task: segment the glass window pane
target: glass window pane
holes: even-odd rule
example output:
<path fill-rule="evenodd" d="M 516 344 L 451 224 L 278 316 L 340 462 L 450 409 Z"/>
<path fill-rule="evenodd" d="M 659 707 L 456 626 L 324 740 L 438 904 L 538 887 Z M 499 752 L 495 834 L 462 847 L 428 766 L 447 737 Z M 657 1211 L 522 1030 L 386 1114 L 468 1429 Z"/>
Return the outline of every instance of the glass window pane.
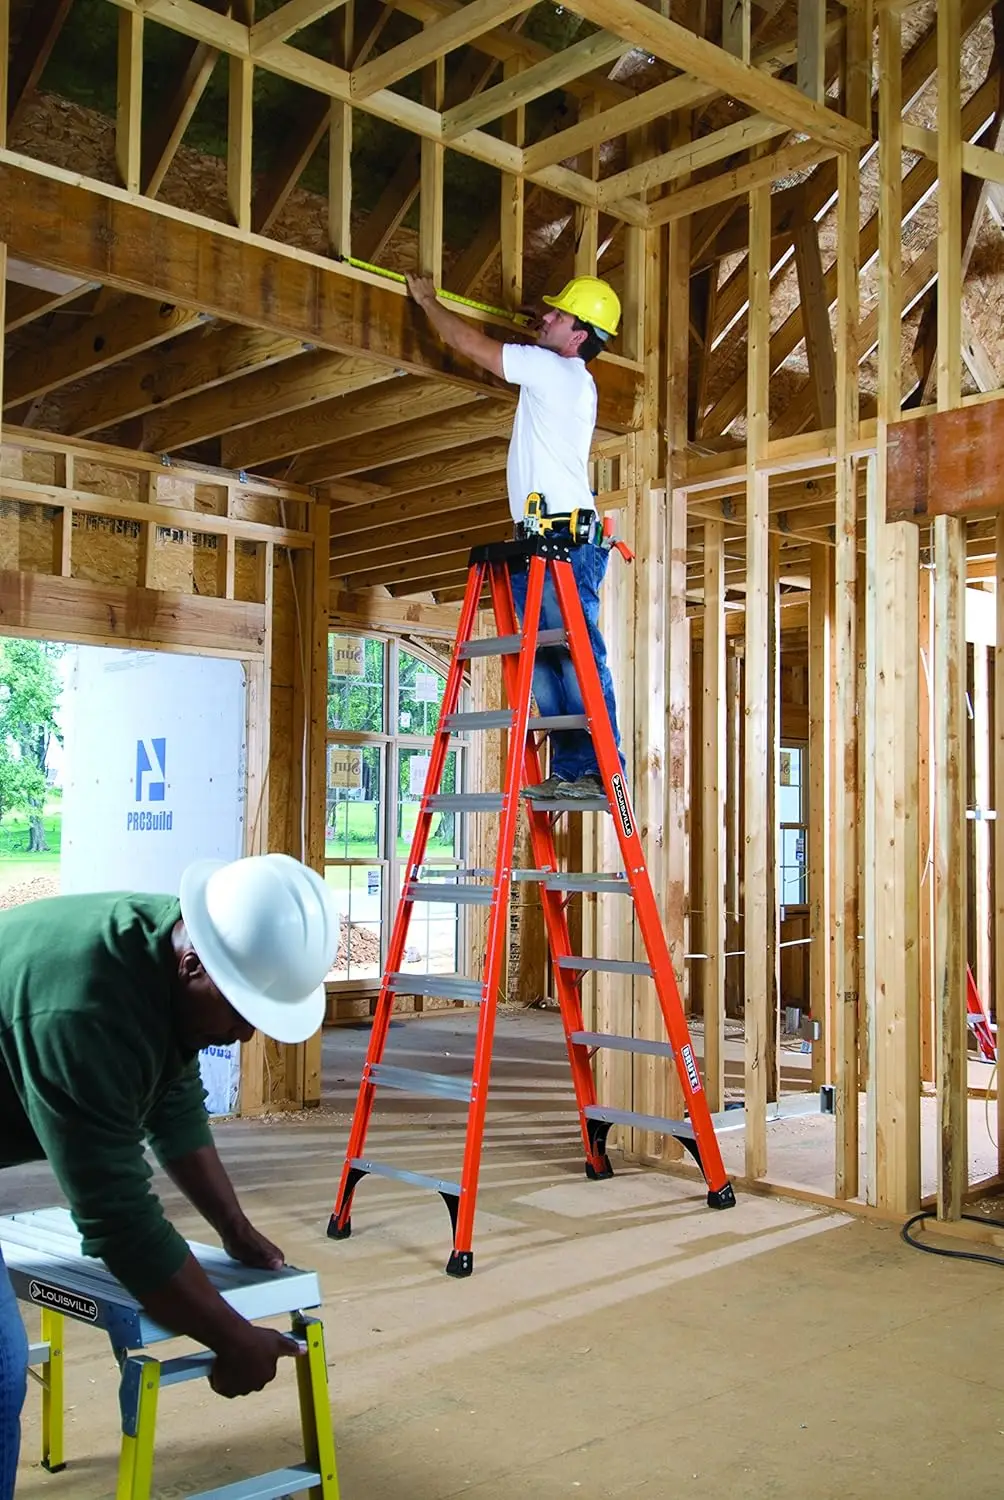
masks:
<path fill-rule="evenodd" d="M 778 790 L 778 819 L 783 824 L 798 823 L 801 817 L 801 790 L 797 787 L 792 787 L 781 785 Z"/>
<path fill-rule="evenodd" d="M 423 748 L 401 747 L 398 760 L 397 854 L 405 858 L 409 853 L 432 751 Z M 426 855 L 427 860 L 458 858 L 459 851 L 461 815 L 450 812 L 437 812 L 433 817 Z M 457 783 L 459 760 L 457 751 L 448 751 L 440 791 L 444 795 L 459 791 Z"/>
<path fill-rule="evenodd" d="M 327 748 L 327 798 L 326 853 L 327 858 L 359 859 L 380 858 L 382 854 L 381 806 L 382 802 L 382 749 L 379 745 L 347 747 L 329 744 Z"/>
<path fill-rule="evenodd" d="M 381 941 L 382 937 L 382 869 L 378 866 L 326 866 L 325 880 L 335 893 L 340 915 L 340 939 L 337 955 L 327 978 L 332 981 L 379 979 L 382 973 Z"/>
<path fill-rule="evenodd" d="M 447 901 L 413 902 L 402 966 L 403 969 L 421 973 L 457 973 L 458 963 L 459 908 Z M 449 884 L 453 874 L 444 870 L 436 883 Z"/>
<path fill-rule="evenodd" d="M 331 633 L 329 637 L 327 728 L 376 733 L 384 732 L 384 701 L 385 647 L 383 642 L 345 634 Z"/>
<path fill-rule="evenodd" d="M 398 654 L 398 732 L 415 735 L 433 735 L 437 727 L 446 679 L 426 663 L 402 648 Z"/>

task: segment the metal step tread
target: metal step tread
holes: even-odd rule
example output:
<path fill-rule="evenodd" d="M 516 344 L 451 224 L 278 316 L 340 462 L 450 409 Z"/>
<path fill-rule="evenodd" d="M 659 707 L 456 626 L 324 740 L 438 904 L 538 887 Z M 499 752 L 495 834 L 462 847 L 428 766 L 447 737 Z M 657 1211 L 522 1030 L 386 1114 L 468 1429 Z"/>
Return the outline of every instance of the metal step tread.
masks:
<path fill-rule="evenodd" d="M 662 1117 L 647 1115 L 632 1111 L 596 1105 L 586 1107 L 583 1112 L 586 1118 L 593 1119 L 613 1124 L 625 1125 L 681 1139 L 697 1139 L 691 1120 L 675 1120 Z"/>
<path fill-rule="evenodd" d="M 451 811 L 495 812 L 502 810 L 503 798 L 502 793 L 469 793 L 467 794 L 438 794 L 430 796 L 427 800 L 428 810 Z"/>
<path fill-rule="evenodd" d="M 523 636 L 517 634 L 498 637 L 488 637 L 471 640 L 462 644 L 458 652 L 460 660 L 467 660 L 483 657 L 518 654 L 523 647 Z M 545 647 L 562 646 L 566 644 L 566 636 L 563 628 L 540 630 L 537 637 L 537 648 Z"/>
<path fill-rule="evenodd" d="M 483 984 L 480 980 L 457 974 L 441 974 L 411 973 L 402 971 L 387 973 L 386 978 L 388 988 L 395 993 L 405 993 L 444 998 L 478 1001 L 482 999 Z"/>
<path fill-rule="evenodd" d="M 652 973 L 651 967 L 648 963 L 599 957 L 587 957 L 579 955 L 561 956 L 557 962 L 559 968 L 587 971 L 632 974 L 651 977 Z"/>
<path fill-rule="evenodd" d="M 588 718 L 584 715 L 558 715 L 531 717 L 528 722 L 528 729 L 533 732 L 539 731 L 585 729 L 588 725 Z"/>
<path fill-rule="evenodd" d="M 490 905 L 494 898 L 493 888 L 489 886 L 456 883 L 412 882 L 406 887 L 404 899 L 417 902 L 443 902 L 451 904 L 480 905 Z"/>
<path fill-rule="evenodd" d="M 472 1090 L 471 1081 L 449 1075 L 432 1073 L 383 1063 L 371 1064 L 368 1071 L 369 1082 L 426 1097 L 454 1099 L 470 1103 Z"/>
<path fill-rule="evenodd" d="M 297 1465 L 274 1470 L 251 1478 L 192 1494 L 188 1500 L 282 1500 L 286 1497 L 308 1492 L 319 1493 L 324 1476 L 315 1465 L 305 1462 Z"/>
<path fill-rule="evenodd" d="M 542 882 L 545 888 L 550 891 L 611 893 L 632 895 L 632 887 L 623 875 L 599 874 L 549 874 L 544 877 Z"/>
<path fill-rule="evenodd" d="M 350 1167 L 374 1176 L 405 1182 L 411 1185 L 430 1189 L 437 1192 L 450 1194 L 459 1197 L 462 1189 L 460 1184 L 426 1175 L 361 1158 L 351 1158 L 349 1162 Z"/>
<path fill-rule="evenodd" d="M 669 1043 L 612 1034 L 583 1031 L 570 1032 L 570 1039 L 574 1044 L 644 1055 L 660 1056 L 672 1059 L 673 1053 Z"/>
<path fill-rule="evenodd" d="M 609 812 L 609 802 L 605 796 L 593 798 L 570 800 L 558 798 L 536 798 L 530 799 L 530 806 L 536 811 L 585 812 L 596 811 Z"/>
<path fill-rule="evenodd" d="M 486 730 L 511 727 L 513 720 L 512 710 L 487 710 L 483 711 L 460 712 L 447 715 L 444 721 L 444 726 L 448 731 L 470 730 Z"/>

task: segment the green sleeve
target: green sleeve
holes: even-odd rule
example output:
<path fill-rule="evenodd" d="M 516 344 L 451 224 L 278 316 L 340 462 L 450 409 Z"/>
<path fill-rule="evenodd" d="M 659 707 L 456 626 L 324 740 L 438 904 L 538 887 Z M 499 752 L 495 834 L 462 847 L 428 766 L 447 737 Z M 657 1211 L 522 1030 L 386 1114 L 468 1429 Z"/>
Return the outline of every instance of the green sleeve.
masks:
<path fill-rule="evenodd" d="M 125 1026 L 120 1033 L 86 1015 L 47 1017 L 45 1026 L 18 1025 L 16 1038 L 23 1078 L 30 1080 L 22 1098 L 29 1121 L 67 1199 L 70 1212 L 82 1236 L 84 1252 L 101 1260 L 137 1299 L 163 1284 L 180 1269 L 188 1252 L 186 1242 L 170 1224 L 151 1185 L 152 1170 L 145 1155 L 143 1110 L 154 1080 L 148 1077 L 149 1055 Z"/>
<path fill-rule="evenodd" d="M 160 1163 L 165 1165 L 205 1146 L 214 1144 L 204 1103 L 206 1097 L 198 1062 L 196 1057 L 163 1090 L 146 1114 L 145 1129 L 151 1147 Z"/>

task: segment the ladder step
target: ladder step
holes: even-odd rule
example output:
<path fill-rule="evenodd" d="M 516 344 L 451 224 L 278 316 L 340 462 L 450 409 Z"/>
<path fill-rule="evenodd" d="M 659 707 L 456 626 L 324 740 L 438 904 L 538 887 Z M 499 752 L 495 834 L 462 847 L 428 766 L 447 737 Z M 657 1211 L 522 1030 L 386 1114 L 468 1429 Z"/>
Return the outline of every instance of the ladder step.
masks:
<path fill-rule="evenodd" d="M 491 812 L 501 811 L 503 803 L 503 795 L 499 793 L 473 793 L 469 794 L 439 794 L 428 797 L 427 804 L 429 810 Z"/>
<path fill-rule="evenodd" d="M 632 895 L 631 885 L 623 875 L 598 874 L 594 875 L 582 875 L 574 874 L 548 875 L 542 881 L 545 889 L 553 891 L 614 893 Z"/>
<path fill-rule="evenodd" d="M 459 1197 L 461 1192 L 461 1184 L 435 1178 L 408 1170 L 385 1165 L 362 1158 L 351 1158 L 349 1162 L 350 1167 L 371 1175 L 404 1182 L 408 1184 Z"/>
<path fill-rule="evenodd" d="M 468 660 L 485 657 L 518 654 L 522 645 L 522 635 L 517 634 L 498 637 L 490 637 L 479 639 L 473 639 L 461 645 L 458 653 L 461 660 Z"/>
<path fill-rule="evenodd" d="M 199 1492 L 190 1496 L 190 1500 L 282 1500 L 289 1495 L 309 1492 L 318 1493 L 324 1477 L 313 1464 L 306 1463 L 274 1470 L 251 1479 L 240 1480 L 225 1486 Z"/>
<path fill-rule="evenodd" d="M 509 635 L 500 637 L 489 637 L 469 641 L 461 645 L 458 656 L 462 660 L 493 656 L 518 654 L 522 647 L 523 639 L 522 635 Z M 538 631 L 537 648 L 566 645 L 566 636 L 562 628 Z"/>
<path fill-rule="evenodd" d="M 510 728 L 513 721 L 512 710 L 495 710 L 493 711 L 476 711 L 447 715 L 444 721 L 444 728 L 451 732 L 466 730 L 474 730 L 483 731 L 501 728 Z"/>
<path fill-rule="evenodd" d="M 651 977 L 652 971 L 648 963 L 641 962 L 569 955 L 558 958 L 558 967 L 565 969 L 640 975 Z"/>
<path fill-rule="evenodd" d="M 694 1128 L 691 1120 L 676 1120 L 643 1114 L 628 1110 L 623 1110 L 596 1105 L 586 1107 L 583 1112 L 585 1117 L 613 1124 L 633 1126 L 657 1134 L 661 1134 L 681 1139 L 696 1139 Z"/>
<path fill-rule="evenodd" d="M 584 729 L 587 727 L 588 721 L 586 715 L 557 715 L 541 717 L 530 717 L 527 728 L 532 732 L 538 731 Z"/>
<path fill-rule="evenodd" d="M 483 986 L 480 981 L 456 974 L 435 975 L 419 973 L 397 972 L 386 975 L 388 986 L 395 993 L 405 993 L 444 998 L 478 1001 L 482 999 Z"/>
<path fill-rule="evenodd" d="M 494 898 L 493 888 L 486 886 L 478 886 L 453 883 L 413 882 L 406 887 L 405 899 L 413 901 L 438 902 L 469 905 L 490 905 Z"/>
<path fill-rule="evenodd" d="M 530 802 L 531 807 L 536 811 L 585 812 L 596 811 L 609 812 L 609 804 L 606 796 L 593 798 L 569 800 L 558 798 L 533 798 Z"/>
<path fill-rule="evenodd" d="M 570 1033 L 570 1039 L 574 1044 L 644 1055 L 660 1056 L 672 1059 L 672 1049 L 669 1043 L 601 1033 L 581 1031 Z"/>
<path fill-rule="evenodd" d="M 369 1079 L 376 1084 L 427 1097 L 461 1100 L 470 1103 L 472 1087 L 469 1081 L 448 1075 L 431 1073 L 379 1063 L 371 1065 L 369 1071 Z"/>

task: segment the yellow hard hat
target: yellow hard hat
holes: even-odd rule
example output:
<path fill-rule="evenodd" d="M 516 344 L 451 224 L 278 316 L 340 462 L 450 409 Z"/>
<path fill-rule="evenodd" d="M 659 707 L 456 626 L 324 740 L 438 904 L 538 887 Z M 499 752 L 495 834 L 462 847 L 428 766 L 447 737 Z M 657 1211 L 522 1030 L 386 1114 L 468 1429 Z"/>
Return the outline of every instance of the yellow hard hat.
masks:
<path fill-rule="evenodd" d="M 614 336 L 618 330 L 621 311 L 620 300 L 609 284 L 603 280 L 592 276 L 581 276 L 569 281 L 557 297 L 543 296 L 544 304 L 565 312 L 590 325 L 603 335 Z"/>

